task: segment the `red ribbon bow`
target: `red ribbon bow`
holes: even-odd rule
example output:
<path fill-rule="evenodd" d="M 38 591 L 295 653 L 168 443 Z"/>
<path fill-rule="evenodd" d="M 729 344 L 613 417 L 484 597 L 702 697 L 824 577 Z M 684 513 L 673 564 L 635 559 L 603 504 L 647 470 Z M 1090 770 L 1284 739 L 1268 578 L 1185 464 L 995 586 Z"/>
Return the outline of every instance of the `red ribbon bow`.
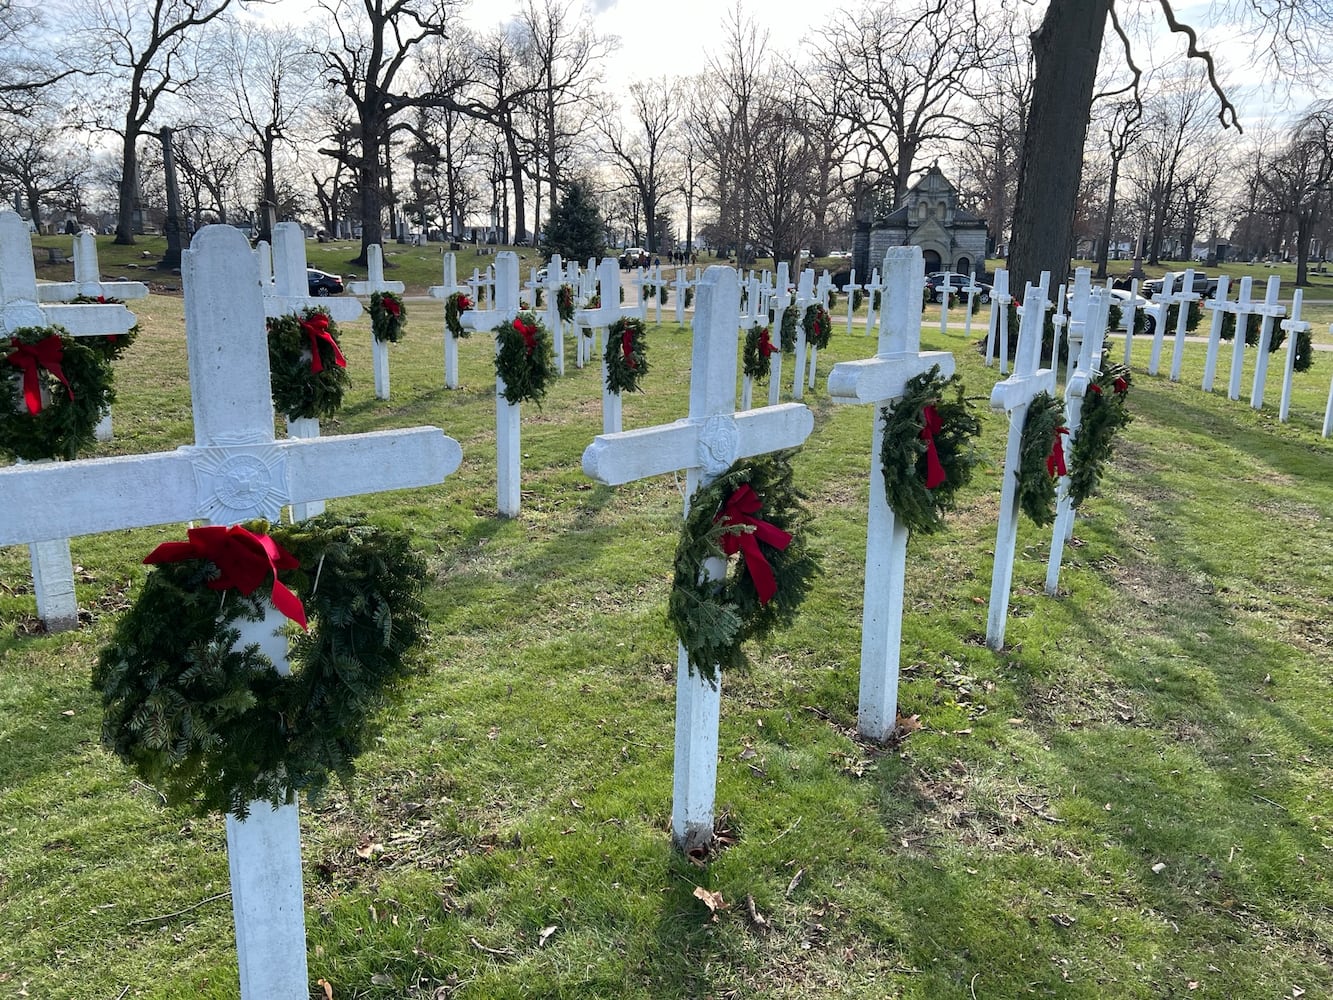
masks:
<path fill-rule="evenodd" d="M 926 442 L 926 470 L 925 487 L 932 490 L 944 483 L 947 477 L 938 455 L 934 435 L 943 430 L 942 419 L 933 405 L 925 405 L 922 410 L 923 427 L 918 437 Z"/>
<path fill-rule="evenodd" d="M 346 367 L 345 359 L 336 342 L 329 331 L 329 317 L 323 313 L 317 313 L 299 321 L 300 327 L 309 337 L 312 356 L 311 361 L 311 371 L 315 373 L 322 372 L 324 368 L 319 347 L 320 340 L 326 342 L 333 348 L 335 364 L 340 367 Z"/>
<path fill-rule="evenodd" d="M 473 306 L 472 300 L 466 295 L 462 295 L 460 294 L 457 299 L 457 307 L 460 312 L 470 310 Z"/>
<path fill-rule="evenodd" d="M 74 400 L 72 389 L 62 370 L 63 344 L 61 336 L 51 335 L 35 343 L 26 343 L 11 337 L 12 352 L 6 357 L 9 363 L 21 369 L 23 373 L 23 388 L 25 403 L 30 414 L 35 415 L 41 411 L 41 392 L 39 376 L 39 369 L 46 369 L 66 387 L 69 399 Z"/>
<path fill-rule="evenodd" d="M 513 327 L 523 337 L 526 347 L 527 356 L 531 356 L 537 344 L 536 337 L 538 329 L 535 325 L 530 326 L 523 321 L 522 318 L 515 318 L 513 322 Z"/>
<path fill-rule="evenodd" d="M 728 557 L 740 551 L 762 604 L 767 604 L 776 593 L 777 587 L 773 571 L 759 547 L 761 541 L 779 550 L 785 550 L 791 542 L 792 535 L 771 524 L 753 517 L 762 509 L 762 500 L 748 483 L 737 488 L 731 495 L 714 521 L 727 528 L 733 525 L 754 529 L 727 532 L 721 536 L 721 547 Z"/>
<path fill-rule="evenodd" d="M 401 308 L 396 299 L 386 295 L 381 297 L 380 304 L 383 309 L 390 315 L 396 318 L 400 316 Z"/>
<path fill-rule="evenodd" d="M 632 370 L 637 370 L 638 365 L 633 356 L 633 331 L 627 326 L 622 332 L 622 350 L 627 366 Z"/>
<path fill-rule="evenodd" d="M 1118 394 L 1126 394 L 1129 387 L 1128 381 L 1123 377 L 1118 377 L 1114 380 L 1113 385 L 1114 391 Z"/>
<path fill-rule="evenodd" d="M 765 359 L 769 359 L 776 349 L 771 341 L 769 328 L 763 328 L 760 333 L 758 346 L 761 356 Z"/>
<path fill-rule="evenodd" d="M 278 570 L 299 568 L 298 560 L 267 535 L 256 535 L 240 525 L 230 526 L 207 526 L 189 529 L 186 542 L 168 542 L 160 544 L 143 561 L 146 565 L 200 559 L 214 563 L 220 574 L 207 585 L 214 590 L 237 589 L 242 595 L 249 596 L 272 575 L 271 601 L 279 612 L 306 630 L 307 618 L 302 604 L 295 594 L 278 580 Z"/>
<path fill-rule="evenodd" d="M 1068 427 L 1057 427 L 1054 432 L 1052 447 L 1046 461 L 1046 467 L 1049 476 L 1064 476 L 1068 474 L 1061 437 L 1069 433 Z"/>

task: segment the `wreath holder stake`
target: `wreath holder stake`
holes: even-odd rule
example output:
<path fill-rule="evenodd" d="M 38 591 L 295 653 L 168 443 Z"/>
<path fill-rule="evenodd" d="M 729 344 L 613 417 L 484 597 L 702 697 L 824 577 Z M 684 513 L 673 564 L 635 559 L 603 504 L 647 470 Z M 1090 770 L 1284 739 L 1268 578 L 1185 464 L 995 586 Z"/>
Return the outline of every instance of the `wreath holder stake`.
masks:
<path fill-rule="evenodd" d="M 873 405 L 875 414 L 872 444 L 859 688 L 858 731 L 867 738 L 884 742 L 896 729 L 904 582 L 909 531 L 888 504 L 881 462 L 885 423 L 879 411 L 904 394 L 907 381 L 938 366 L 944 379 L 954 374 L 955 362 L 951 352 L 920 352 L 920 314 L 905 306 L 921 301 L 924 278 L 924 259 L 920 247 L 897 247 L 888 249 L 884 263 L 885 308 L 882 317 L 877 354 L 873 358 L 836 364 L 829 375 L 828 392 L 834 403 Z"/>
<path fill-rule="evenodd" d="M 1013 374 L 1007 379 L 994 385 L 990 401 L 991 411 L 1007 413 L 1009 417 L 1009 430 L 1002 477 L 1002 490 L 990 595 L 988 605 L 987 646 L 997 652 L 1003 647 L 1017 536 L 1017 500 L 1021 442 L 1028 409 L 1036 395 L 1054 390 L 1056 369 L 1038 369 L 1044 317 L 1041 309 L 1025 309 L 1022 317 Z M 1023 297 L 1024 302 L 1041 302 L 1046 300 L 1047 288 L 1044 280 L 1039 287 L 1027 284 Z M 1000 357 L 1004 359 L 1008 352 L 1002 351 Z"/>
<path fill-rule="evenodd" d="M 349 282 L 347 286 L 349 291 L 356 295 L 390 292 L 402 294 L 406 288 L 402 281 L 385 281 L 384 274 L 382 247 L 376 243 L 367 247 L 367 280 Z M 371 333 L 375 395 L 377 399 L 386 400 L 390 399 L 390 384 L 388 343 L 377 338 Z"/>
<path fill-rule="evenodd" d="M 74 238 L 76 282 L 37 285 L 28 226 L 14 211 L 0 211 L 0 285 L 4 298 L 0 302 L 0 329 L 58 326 L 72 337 L 124 334 L 136 325 L 137 317 L 122 304 L 66 304 L 80 294 L 103 294 L 102 287 L 112 289 L 117 298 L 134 298 L 147 296 L 147 287 L 139 283 L 91 284 L 92 279 L 98 275 L 95 244 L 91 233 Z M 78 614 L 68 537 L 52 538 L 16 538 L 12 544 L 29 543 L 31 570 L 38 615 L 50 633 L 76 628 Z M 111 439 L 111 418 L 109 408 L 94 433 L 99 442 Z M 42 501 L 42 508 L 49 504 L 49 497 Z M 91 264 L 87 258 L 91 247 Z"/>
<path fill-rule="evenodd" d="M 813 430 L 813 416 L 805 405 L 787 404 L 736 413 L 735 406 L 738 343 L 739 289 L 735 270 L 721 266 L 709 267 L 698 286 L 695 306 L 689 419 L 669 424 L 598 436 L 583 454 L 584 473 L 601 484 L 618 485 L 655 475 L 685 470 L 687 496 L 716 479 L 738 459 L 799 446 Z M 709 681 L 700 669 L 692 669 L 682 646 L 678 650 L 672 819 L 673 843 L 686 853 L 707 847 L 712 842 L 720 709 L 720 685 Z M 707 568 L 709 579 L 719 579 L 726 570 L 722 559 Z"/>
<path fill-rule="evenodd" d="M 196 445 L 164 453 L 0 468 L 0 494 L 10 499 L 9 516 L 0 521 L 0 545 L 201 519 L 224 525 L 259 518 L 276 521 L 283 504 L 321 496 L 351 495 L 439 483 L 461 464 L 461 446 L 434 427 L 342 436 L 297 444 L 274 440 L 264 297 L 254 277 L 253 256 L 244 235 L 230 226 L 208 226 L 198 232 L 182 263 Z M 228 847 L 244 1000 L 305 997 L 308 990 L 296 806 L 272 807 L 258 802 L 245 823 L 228 823 Z M 387 467 L 380 459 L 386 447 L 394 448 L 396 461 Z"/>

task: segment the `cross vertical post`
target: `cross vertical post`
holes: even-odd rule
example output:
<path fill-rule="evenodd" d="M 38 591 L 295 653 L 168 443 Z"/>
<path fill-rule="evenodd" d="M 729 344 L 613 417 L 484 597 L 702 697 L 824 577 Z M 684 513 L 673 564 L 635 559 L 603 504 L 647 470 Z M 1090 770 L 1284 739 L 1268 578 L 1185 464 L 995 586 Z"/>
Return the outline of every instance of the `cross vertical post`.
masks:
<path fill-rule="evenodd" d="M 1257 410 L 1262 408 L 1265 389 L 1273 327 L 1277 319 L 1285 316 L 1286 310 L 1278 301 L 1280 279 L 1276 274 L 1268 278 L 1264 302 L 1254 310 L 1262 316 L 1261 328 L 1252 387 L 1251 406 Z"/>
<path fill-rule="evenodd" d="M 1009 351 L 1008 307 L 1013 298 L 1009 295 L 1008 273 L 1006 269 L 997 269 L 995 276 L 991 299 L 991 311 L 985 348 L 985 363 L 988 368 L 992 362 L 992 349 L 998 354 L 1000 374 L 1005 375 L 1009 370 Z"/>
<path fill-rule="evenodd" d="M 1139 286 L 1139 279 L 1135 278 L 1131 280 L 1129 297 L 1123 311 L 1123 321 L 1125 325 L 1125 333 L 1123 363 L 1128 368 L 1131 363 L 1132 348 L 1136 321 L 1136 313 L 1139 308 L 1140 298 L 1138 294 Z"/>
<path fill-rule="evenodd" d="M 458 284 L 456 258 L 454 252 L 445 252 L 442 256 L 442 284 L 428 288 L 428 294 L 434 298 L 446 300 L 454 294 L 464 292 L 466 288 Z M 454 389 L 459 388 L 458 354 L 457 341 L 445 323 L 443 334 L 445 388 Z"/>
<path fill-rule="evenodd" d="M 1201 384 L 1202 391 L 1211 393 L 1213 389 L 1221 340 L 1221 331 L 1227 315 L 1234 314 L 1233 304 L 1228 299 L 1230 277 L 1224 274 L 1219 276 L 1214 298 L 1203 303 L 1211 310 L 1210 329 L 1204 371 Z M 1243 342 L 1243 330 L 1236 330 Z"/>
<path fill-rule="evenodd" d="M 1235 314 L 1235 333 L 1233 339 L 1231 365 L 1228 386 L 1228 399 L 1235 401 L 1240 400 L 1243 369 L 1243 360 L 1249 320 L 1255 305 L 1252 300 L 1252 277 L 1247 275 L 1242 277 L 1237 300 L 1232 308 Z"/>
<path fill-rule="evenodd" d="M 373 243 L 366 249 L 368 277 L 366 281 L 349 282 L 348 288 L 353 294 L 362 295 L 390 292 L 401 294 L 406 288 L 402 281 L 386 281 L 384 277 L 383 255 L 381 246 Z M 387 400 L 390 394 L 390 383 L 388 357 L 388 344 L 375 337 L 372 331 L 372 353 L 375 393 L 376 399 Z"/>
<path fill-rule="evenodd" d="M 867 525 L 858 717 L 858 732 L 880 742 L 891 736 L 896 726 L 904 580 L 909 531 L 888 505 L 881 458 L 885 425 L 885 407 L 903 395 L 908 381 L 938 365 L 943 378 L 953 375 L 955 363 L 951 352 L 920 352 L 920 303 L 924 281 L 924 258 L 920 246 L 889 248 L 883 261 L 884 309 L 877 354 L 868 360 L 837 363 L 828 376 L 828 392 L 834 403 L 871 405 L 873 425 L 870 464 L 870 493 Z"/>
<path fill-rule="evenodd" d="M 1153 318 L 1153 339 L 1147 371 L 1151 375 L 1158 375 L 1166 330 L 1166 323 L 1170 305 L 1177 301 L 1175 290 L 1176 273 L 1166 272 L 1163 278 L 1160 290 L 1153 296 L 1151 304 L 1144 308 Z"/>
<path fill-rule="evenodd" d="M 1185 340 L 1188 329 L 1188 316 L 1190 304 L 1200 300 L 1200 295 L 1193 290 L 1193 280 L 1194 272 L 1192 268 L 1186 270 L 1182 283 L 1181 291 L 1176 295 L 1175 300 L 1178 306 L 1178 312 L 1169 379 L 1174 382 L 1180 381 Z"/>
<path fill-rule="evenodd" d="M 1286 423 L 1289 416 L 1292 386 L 1299 334 L 1310 331 L 1311 324 L 1301 319 L 1303 300 L 1303 289 L 1297 288 L 1294 292 L 1290 318 L 1283 321 L 1280 326 L 1287 333 L 1287 339 L 1282 388 L 1279 411 L 1279 422 Z"/>

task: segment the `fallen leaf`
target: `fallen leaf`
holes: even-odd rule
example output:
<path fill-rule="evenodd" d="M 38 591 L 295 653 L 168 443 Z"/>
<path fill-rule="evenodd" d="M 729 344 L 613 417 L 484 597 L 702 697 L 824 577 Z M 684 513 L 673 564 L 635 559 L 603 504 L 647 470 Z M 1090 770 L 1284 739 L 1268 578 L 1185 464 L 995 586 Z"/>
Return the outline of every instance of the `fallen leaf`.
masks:
<path fill-rule="evenodd" d="M 900 714 L 896 719 L 896 730 L 899 736 L 903 736 L 919 730 L 923 728 L 919 715 L 915 714 L 911 716 L 904 716 Z"/>
<path fill-rule="evenodd" d="M 66 710 L 61 712 L 62 717 L 72 717 L 76 714 L 74 710 Z"/>
<path fill-rule="evenodd" d="M 331 985 L 326 979 L 321 978 L 317 980 L 317 985 L 321 987 L 324 993 L 325 1000 L 334 1000 L 333 989 Z"/>
<path fill-rule="evenodd" d="M 1048 915 L 1049 919 L 1058 926 L 1065 928 L 1072 926 L 1076 922 L 1076 918 L 1065 913 L 1053 913 Z"/>
<path fill-rule="evenodd" d="M 1199 985 L 1198 981 L 1187 981 L 1187 989 L 1191 991 L 1197 990 Z"/>
<path fill-rule="evenodd" d="M 752 895 L 747 894 L 745 901 L 747 913 L 753 925 L 758 929 L 762 931 L 769 931 L 769 922 L 757 909 L 755 902 Z"/>
<path fill-rule="evenodd" d="M 805 873 L 805 868 L 800 868 L 791 879 L 786 889 L 785 896 L 789 897 L 800 884 Z"/>
<path fill-rule="evenodd" d="M 748 760 L 757 756 L 757 751 L 752 747 L 746 746 L 739 755 L 739 759 L 744 760 Z"/>
<path fill-rule="evenodd" d="M 551 925 L 541 929 L 539 933 L 538 942 L 538 946 L 542 947 L 546 942 L 558 929 L 558 925 Z"/>
<path fill-rule="evenodd" d="M 573 808 L 580 811 L 585 808 L 583 804 L 577 799 L 571 798 L 570 803 Z"/>
<path fill-rule="evenodd" d="M 1292 986 L 1292 998 L 1299 998 L 1304 996 L 1306 991 L 1298 986 Z"/>
<path fill-rule="evenodd" d="M 701 886 L 696 886 L 692 895 L 703 902 L 708 908 L 711 914 L 711 921 L 716 922 L 718 918 L 718 912 L 727 908 L 721 892 L 715 892 L 708 890 Z"/>
<path fill-rule="evenodd" d="M 1153 873 L 1160 874 L 1166 868 L 1166 864 L 1162 862 L 1158 862 L 1151 866 L 1151 870 Z"/>
<path fill-rule="evenodd" d="M 382 843 L 374 841 L 372 837 L 368 835 L 361 838 L 355 851 L 356 856 L 364 860 L 368 860 L 372 858 L 374 854 L 383 852 L 384 848 Z"/>

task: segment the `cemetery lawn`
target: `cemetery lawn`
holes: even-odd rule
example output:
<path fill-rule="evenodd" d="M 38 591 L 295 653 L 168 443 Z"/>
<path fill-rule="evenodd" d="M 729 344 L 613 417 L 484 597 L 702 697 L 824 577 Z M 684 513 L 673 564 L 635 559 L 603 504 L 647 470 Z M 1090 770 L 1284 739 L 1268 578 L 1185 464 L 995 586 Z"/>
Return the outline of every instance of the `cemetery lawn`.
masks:
<path fill-rule="evenodd" d="M 908 734 L 893 748 L 855 738 L 870 410 L 831 405 L 823 384 L 832 361 L 868 356 L 873 342 L 837 324 L 812 393 L 817 429 L 794 463 L 815 517 L 824 573 L 796 623 L 753 652 L 751 672 L 723 678 L 718 798 L 724 848 L 702 864 L 672 854 L 669 837 L 675 643 L 664 615 L 682 499 L 671 476 L 611 489 L 584 479 L 579 456 L 601 426 L 598 371 L 570 369 L 541 407 L 524 407 L 522 516 L 496 517 L 491 338 L 461 341 L 462 389 L 442 389 L 441 307 L 411 302 L 405 341 L 391 349 L 392 401 L 374 400 L 367 319 L 343 327 L 354 390 L 325 435 L 436 423 L 463 444 L 463 468 L 441 486 L 329 504 L 411 530 L 432 571 L 426 595 L 434 636 L 356 781 L 301 811 L 312 997 L 356 998 L 685 997 L 1267 998 L 1333 996 L 1333 442 L 1318 438 L 1333 354 L 1297 378 L 1290 424 L 1277 423 L 1279 355 L 1274 358 L 1264 411 L 1198 391 L 1204 347 L 1188 345 L 1182 384 L 1144 375 L 1149 341 L 1137 339 L 1131 423 L 1102 488 L 1079 515 L 1056 599 L 1042 593 L 1050 531 L 1021 522 L 1006 650 L 993 655 L 983 643 L 1005 427 L 984 405 L 997 376 L 959 336 L 925 323 L 923 348 L 951 350 L 983 416 L 982 462 L 945 534 L 914 538 L 909 549 L 900 709 Z M 238 995 L 222 820 L 169 810 L 102 747 L 89 667 L 146 576 L 141 557 L 184 526 L 117 532 L 72 540 L 83 626 L 60 636 L 37 635 L 24 548 L 0 550 L 0 997 L 229 998 Z M 170 450 L 191 440 L 180 297 L 153 295 L 139 309 L 144 333 L 119 365 L 114 441 L 98 454 Z M 651 328 L 645 392 L 624 400 L 627 429 L 674 419 L 687 411 L 689 331 L 667 324 Z"/>

